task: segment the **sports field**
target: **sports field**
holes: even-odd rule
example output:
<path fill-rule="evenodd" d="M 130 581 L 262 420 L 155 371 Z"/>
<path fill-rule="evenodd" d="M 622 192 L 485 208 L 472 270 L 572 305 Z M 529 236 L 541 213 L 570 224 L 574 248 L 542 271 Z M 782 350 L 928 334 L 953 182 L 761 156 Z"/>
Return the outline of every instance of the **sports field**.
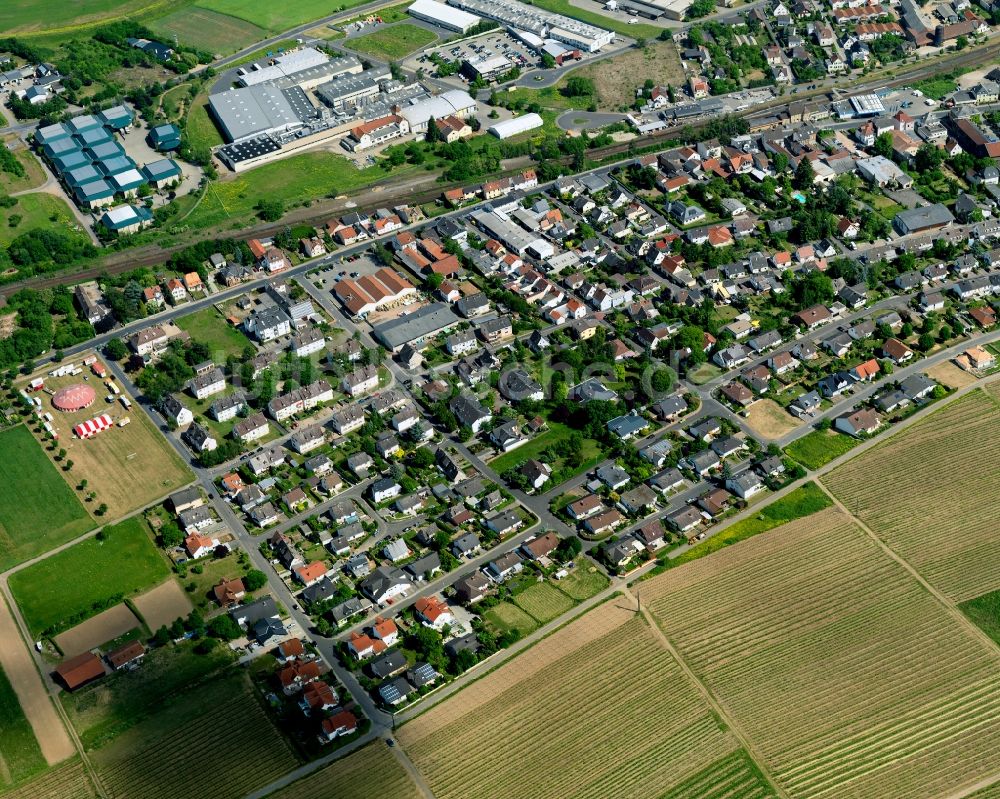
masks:
<path fill-rule="evenodd" d="M 981 639 L 956 609 L 941 604 L 908 572 L 838 510 L 830 509 L 771 531 L 644 583 L 642 596 L 683 659 L 726 708 L 763 757 L 766 766 L 792 799 L 825 796 L 840 799 L 929 798 L 946 796 L 995 772 L 1000 759 L 1000 685 L 997 681 L 1000 653 Z"/>
<path fill-rule="evenodd" d="M 427 46 L 437 40 L 437 36 L 425 28 L 407 23 L 403 23 L 388 27 L 384 27 L 373 32 L 347 40 L 345 46 L 355 51 L 387 61 L 400 59 L 419 49 Z"/>
<path fill-rule="evenodd" d="M 74 619 L 78 621 L 104 610 L 107 601 L 117 596 L 128 597 L 163 581 L 170 573 L 167 562 L 152 542 L 145 521 L 140 517 L 133 517 L 113 527 L 102 542 L 92 537 L 11 575 L 9 582 L 13 594 L 30 629 L 37 634 L 51 627 L 63 627 Z"/>
<path fill-rule="evenodd" d="M 248 678 L 244 673 L 232 672 L 186 693 L 162 696 L 156 713 L 89 753 L 110 799 L 191 799 L 196 796 L 216 799 L 239 799 L 296 767 L 298 762 L 286 742 L 268 719 L 251 690 Z"/>
<path fill-rule="evenodd" d="M 997 554 L 997 534 L 1000 505 L 997 477 L 1000 472 L 1000 402 L 979 389 L 952 402 L 915 425 L 866 452 L 821 479 L 836 497 L 932 584 L 957 602 L 1000 588 L 1000 558 Z"/>
<path fill-rule="evenodd" d="M 175 322 L 179 328 L 189 333 L 193 340 L 203 343 L 208 346 L 216 363 L 224 363 L 228 355 L 240 356 L 244 348 L 251 345 L 249 339 L 239 330 L 226 321 L 218 311 L 210 307 L 176 319 Z"/>
<path fill-rule="evenodd" d="M 94 526 L 80 502 L 52 464 L 27 427 L 20 425 L 0 433 L 0 448 L 4 461 L 4 477 L 0 482 L 0 569 L 4 570 L 81 535 Z"/>
<path fill-rule="evenodd" d="M 41 752 L 31 727 L 23 712 L 16 695 L 4 672 L 0 669 L 0 792 L 4 787 L 22 782 L 45 768 L 46 762 Z"/>
<path fill-rule="evenodd" d="M 171 41 L 176 37 L 180 43 L 189 45 L 214 54 L 228 55 L 266 37 L 266 32 L 248 21 L 207 9 L 195 6 L 176 11 L 151 22 L 149 27 L 155 32 L 161 34 Z"/>
<path fill-rule="evenodd" d="M 81 497 L 93 491 L 97 496 L 85 506 L 93 513 L 102 503 L 108 506 L 102 519 L 115 519 L 147 505 L 185 485 L 193 479 L 193 474 L 146 415 L 134 402 L 131 410 L 126 411 L 119 402 L 107 403 L 104 397 L 109 391 L 92 376 L 89 382 L 98 392 L 97 400 L 88 408 L 72 413 L 60 412 L 51 407 L 51 396 L 43 395 L 43 410 L 52 412 L 55 426 L 60 436 L 58 446 L 67 450 L 66 459 L 57 465 L 66 481 Z M 110 414 L 116 425 L 87 440 L 74 438 L 72 427 L 103 413 Z M 46 377 L 46 388 L 54 391 L 80 382 L 82 376 L 54 378 Z M 116 422 L 127 416 L 131 420 L 127 426 L 119 427 Z M 62 468 L 67 461 L 73 461 L 72 469 L 68 472 Z M 84 478 L 88 481 L 84 491 L 78 488 Z"/>
<path fill-rule="evenodd" d="M 273 799 L 370 799 L 373 791 L 373 775 L 377 775 L 377 795 L 382 799 L 422 799 L 422 794 L 387 746 L 379 740 L 341 759 L 337 760 L 315 773 L 272 795 Z"/>
<path fill-rule="evenodd" d="M 730 797 L 761 797 L 771 795 L 748 760 L 741 758 L 737 740 L 721 724 L 644 621 L 620 600 L 612 600 L 563 628 L 462 691 L 461 699 L 440 704 L 403 726 L 397 735 L 438 799 L 508 799 L 515 785 L 517 797 L 594 799 L 618 796 L 634 799 Z"/>

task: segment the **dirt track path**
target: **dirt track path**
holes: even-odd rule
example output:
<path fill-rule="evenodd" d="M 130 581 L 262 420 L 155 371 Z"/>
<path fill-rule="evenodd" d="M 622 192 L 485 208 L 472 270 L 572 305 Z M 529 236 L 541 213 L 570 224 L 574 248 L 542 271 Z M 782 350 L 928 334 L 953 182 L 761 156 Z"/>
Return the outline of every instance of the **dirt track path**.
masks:
<path fill-rule="evenodd" d="M 77 751 L 68 734 L 27 648 L 28 644 L 22 637 L 5 599 L 0 598 L 0 657 L 0 663 L 19 700 L 22 709 L 32 728 L 42 753 L 49 765 L 54 765 L 75 755 Z"/>

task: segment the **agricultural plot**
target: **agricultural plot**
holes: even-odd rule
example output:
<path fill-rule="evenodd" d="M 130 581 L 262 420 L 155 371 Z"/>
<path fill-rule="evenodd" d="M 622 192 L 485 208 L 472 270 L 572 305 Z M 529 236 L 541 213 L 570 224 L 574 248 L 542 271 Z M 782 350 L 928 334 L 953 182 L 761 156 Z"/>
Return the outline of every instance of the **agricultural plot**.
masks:
<path fill-rule="evenodd" d="M 772 399 L 760 399 L 750 405 L 746 412 L 747 424 L 758 434 L 768 439 L 779 438 L 797 428 L 801 424 Z"/>
<path fill-rule="evenodd" d="M 0 569 L 4 570 L 75 538 L 93 527 L 93 523 L 81 504 L 26 427 L 19 425 L 0 433 L 0 450 L 4 458 L 4 478 L 0 482 Z"/>
<path fill-rule="evenodd" d="M 558 588 L 569 597 L 578 602 L 595 595 L 608 586 L 609 580 L 589 558 L 583 557 L 577 560 L 577 567 L 566 577 L 559 581 Z"/>
<path fill-rule="evenodd" d="M 573 607 L 574 603 L 571 599 L 551 584 L 546 582 L 532 584 L 514 597 L 514 603 L 539 622 L 544 623 L 552 620 Z"/>
<path fill-rule="evenodd" d="M 165 704 L 178 701 L 185 705 L 196 704 L 188 699 L 189 692 L 197 698 L 208 694 L 222 670 L 232 663 L 232 657 L 224 647 L 218 647 L 207 655 L 194 654 L 192 642 L 154 649 L 147 654 L 141 669 L 117 673 L 72 693 L 65 692 L 59 695 L 64 709 L 85 748 L 89 750 L 104 745 L 146 719 L 157 715 Z M 209 687 L 203 691 L 198 687 L 204 684 Z"/>
<path fill-rule="evenodd" d="M 188 799 L 195 796 L 236 799 L 286 773 L 298 764 L 287 744 L 269 720 L 253 695 L 245 675 L 234 674 L 224 679 L 215 681 L 203 689 L 162 703 L 157 713 L 92 753 L 91 758 L 110 799 Z M 203 748 L 207 757 L 191 758 Z"/>
<path fill-rule="evenodd" d="M 197 0 L 196 6 L 249 21 L 259 27 L 272 32 L 280 32 L 305 23 L 325 17 L 338 11 L 346 10 L 361 4 L 364 0 L 340 0 L 336 3 L 332 3 L 327 0 L 298 0 L 293 4 L 272 3 L 265 0 Z"/>
<path fill-rule="evenodd" d="M 0 669 L 0 789 L 23 781 L 47 767 L 46 763 L 30 725 L 19 703 L 18 698 L 4 672 Z"/>
<path fill-rule="evenodd" d="M 984 392 L 975 390 L 825 476 L 823 481 L 845 506 L 932 584 L 955 601 L 967 600 L 1000 587 L 1000 558 L 996 557 L 997 521 L 1000 516 L 1000 498 L 995 487 L 1000 466 L 1000 405 Z"/>
<path fill-rule="evenodd" d="M 102 541 L 92 537 L 13 574 L 9 581 L 10 588 L 33 634 L 81 620 L 109 606 L 116 597 L 126 597 L 157 584 L 169 576 L 169 568 L 165 559 L 152 542 L 145 521 L 140 517 L 134 517 L 112 527 Z"/>
<path fill-rule="evenodd" d="M 183 9 L 154 20 L 150 25 L 151 29 L 171 41 L 176 37 L 179 42 L 198 48 L 207 52 L 225 55 L 232 53 L 266 37 L 266 32 L 254 24 L 236 17 L 196 6 Z"/>
<path fill-rule="evenodd" d="M 118 17 L 141 11 L 147 6 L 157 4 L 151 0 L 78 0 L 72 3 L 65 3 L 58 0 L 6 0 L 0 7 L 0 33 L 8 34 L 15 31 L 19 33 L 39 32 Z"/>
<path fill-rule="evenodd" d="M 193 608 L 191 601 L 174 579 L 169 579 L 159 585 L 135 597 L 132 601 L 136 611 L 141 615 L 149 630 L 154 631 L 165 625 L 168 626 L 178 618 L 186 617 Z"/>
<path fill-rule="evenodd" d="M 511 630 L 516 630 L 522 637 L 532 632 L 539 626 L 538 622 L 517 606 L 508 602 L 502 602 L 483 612 L 483 618 L 492 630 L 497 634 L 502 634 Z"/>
<path fill-rule="evenodd" d="M 700 786 L 676 797 L 717 796 L 724 781 L 732 787 L 731 798 L 769 795 L 769 790 L 751 773 L 733 782 L 729 769 L 715 768 L 740 750 L 734 736 L 723 728 L 646 624 L 621 602 L 611 601 L 557 632 L 461 692 L 459 699 L 441 704 L 401 728 L 398 736 L 438 799 L 507 799 L 514 784 L 520 799 L 604 799 L 610 796 L 627 796 L 631 799 L 659 798 L 698 777 Z M 467 745 L 473 735 L 477 746 Z"/>
<path fill-rule="evenodd" d="M 860 441 L 849 436 L 828 430 L 814 430 L 795 440 L 785 448 L 784 453 L 808 469 L 814 470 L 823 466 L 853 449 Z"/>
<path fill-rule="evenodd" d="M 79 623 L 63 633 L 53 636 L 52 640 L 65 657 L 72 657 L 100 646 L 107 642 L 112 641 L 141 628 L 140 621 L 125 604 L 117 604 Z"/>
<path fill-rule="evenodd" d="M 132 409 L 127 411 L 117 402 L 107 403 L 101 392 L 107 393 L 106 388 L 92 379 L 90 383 L 98 390 L 98 398 L 90 407 L 74 412 L 63 412 L 53 409 L 50 396 L 43 395 L 43 410 L 52 412 L 55 426 L 60 436 L 58 446 L 66 450 L 66 459 L 60 464 L 60 471 L 71 487 L 78 488 L 82 480 L 88 481 L 84 493 L 95 492 L 96 496 L 87 506 L 93 511 L 102 504 L 107 505 L 105 519 L 115 519 L 147 505 L 176 490 L 193 479 L 193 475 L 146 414 L 133 403 Z M 82 440 L 72 437 L 72 427 L 107 412 L 115 422 L 115 426 L 89 439 Z M 53 391 L 80 383 L 81 377 L 66 376 L 58 378 L 45 377 L 46 388 Z M 124 417 L 129 417 L 130 423 L 122 428 L 116 425 Z M 72 470 L 64 471 L 66 461 L 72 461 Z"/>
<path fill-rule="evenodd" d="M 1000 646 L 1000 591 L 994 591 L 989 593 L 961 603 L 959 607 L 962 612 Z"/>
<path fill-rule="evenodd" d="M 91 783 L 79 759 L 49 771 L 14 790 L 3 794 L 4 799 L 94 799 L 95 794 Z"/>
<path fill-rule="evenodd" d="M 378 784 L 377 793 L 383 799 L 421 799 L 421 793 L 401 765 L 381 741 L 377 741 L 341 759 L 284 789 L 272 795 L 271 799 L 355 799 L 371 799 L 373 788 L 373 775 L 377 775 Z"/>
<path fill-rule="evenodd" d="M 750 738 L 771 772 L 791 798 L 881 799 L 888 796 L 921 799 L 945 795 L 994 772 L 1000 755 L 1000 685 L 996 680 L 1000 654 L 976 637 L 953 611 L 943 606 L 840 511 L 828 509 L 651 580 L 643 586 L 643 597 L 680 654 Z"/>

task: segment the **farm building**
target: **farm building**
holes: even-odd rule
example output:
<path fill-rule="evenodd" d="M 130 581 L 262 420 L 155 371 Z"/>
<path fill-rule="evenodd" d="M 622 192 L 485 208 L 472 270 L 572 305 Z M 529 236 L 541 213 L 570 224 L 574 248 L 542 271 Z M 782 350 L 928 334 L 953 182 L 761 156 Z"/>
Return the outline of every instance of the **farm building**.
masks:
<path fill-rule="evenodd" d="M 541 117 L 536 113 L 529 113 L 512 119 L 500 121 L 488 128 L 488 132 L 493 135 L 502 140 L 518 135 L 522 133 L 542 127 L 543 121 Z"/>
<path fill-rule="evenodd" d="M 100 659 L 91 652 L 86 652 L 66 660 L 55 669 L 55 674 L 64 685 L 71 691 L 105 675 L 105 669 Z"/>
<path fill-rule="evenodd" d="M 481 21 L 480 17 L 433 0 L 416 0 L 407 10 L 410 15 L 416 18 L 446 29 L 455 31 L 465 34 Z"/>

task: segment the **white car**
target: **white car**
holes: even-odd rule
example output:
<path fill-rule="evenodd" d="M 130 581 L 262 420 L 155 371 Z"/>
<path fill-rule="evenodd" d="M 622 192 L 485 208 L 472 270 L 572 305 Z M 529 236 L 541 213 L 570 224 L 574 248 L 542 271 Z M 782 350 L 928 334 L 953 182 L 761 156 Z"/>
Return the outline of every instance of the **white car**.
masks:
<path fill-rule="evenodd" d="M 628 19 L 628 21 L 627 21 L 629 25 L 637 24 L 639 23 L 639 19 L 635 17 L 633 17 Z"/>

